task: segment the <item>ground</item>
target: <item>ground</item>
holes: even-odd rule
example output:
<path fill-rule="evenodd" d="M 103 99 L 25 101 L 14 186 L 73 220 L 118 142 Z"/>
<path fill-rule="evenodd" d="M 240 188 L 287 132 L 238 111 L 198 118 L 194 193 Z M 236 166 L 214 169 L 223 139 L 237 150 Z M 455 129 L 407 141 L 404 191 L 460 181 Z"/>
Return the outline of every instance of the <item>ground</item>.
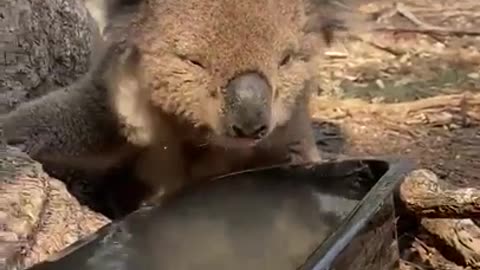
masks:
<path fill-rule="evenodd" d="M 430 169 L 448 183 L 460 187 L 480 187 L 480 165 L 477 161 L 480 155 L 480 134 L 478 125 L 480 120 L 480 31 L 474 32 L 480 28 L 480 2 L 473 0 L 458 1 L 452 0 L 433 1 L 427 0 L 402 0 L 395 3 L 389 0 L 363 0 L 355 7 L 366 14 L 370 13 L 377 18 L 375 27 L 384 29 L 368 34 L 354 34 L 342 36 L 342 40 L 324 53 L 327 57 L 318 64 L 319 95 L 312 101 L 312 112 L 326 132 L 320 135 L 325 151 L 354 155 L 380 155 L 403 154 L 417 161 L 419 167 Z M 403 253 L 405 259 L 411 259 L 411 246 L 423 245 L 421 231 L 415 231 L 400 236 L 411 239 Z M 416 261 L 404 263 L 405 269 L 433 269 L 429 266 Z M 457 269 L 453 268 L 443 268 L 437 264 L 435 269 Z"/>
<path fill-rule="evenodd" d="M 386 32 L 371 34 L 369 41 L 344 39 L 324 54 L 334 56 L 325 58 L 318 70 L 322 91 L 321 95 L 315 98 L 312 105 L 314 116 L 334 121 L 354 133 L 355 139 L 350 138 L 351 143 L 344 151 L 349 154 L 375 154 L 400 152 L 417 156 L 424 166 L 431 167 L 441 176 L 456 184 L 472 186 L 480 185 L 475 161 L 480 152 L 476 148 L 479 135 L 476 122 L 480 120 L 474 112 L 477 101 L 476 97 L 480 90 L 480 34 L 457 37 L 453 35 L 435 36 L 399 31 L 398 33 Z M 476 1 L 439 1 L 400 1 L 409 12 L 425 23 L 452 29 L 480 29 L 480 3 Z M 389 108 L 388 104 L 401 103 L 408 107 L 411 101 L 417 101 L 415 111 L 429 105 L 420 101 L 431 98 L 431 102 L 443 103 L 443 115 L 436 115 L 436 123 L 422 124 L 419 118 L 417 123 L 406 123 L 414 121 L 407 116 L 393 115 L 377 118 L 367 112 L 374 107 L 382 107 Z M 383 10 L 383 14 L 388 14 L 394 7 L 390 0 L 365 0 L 359 8 L 370 12 Z M 378 26 L 415 29 L 423 27 L 410 23 L 399 13 L 376 24 Z M 385 144 L 386 149 L 379 147 L 375 140 L 373 146 L 368 146 L 369 139 L 379 136 L 387 139 L 395 145 Z M 459 97 L 466 94 L 465 101 L 470 101 L 466 109 L 460 104 L 455 104 L 455 94 Z M 366 118 L 348 115 L 363 112 Z M 371 121 L 384 126 L 367 125 Z M 374 44 L 388 49 L 380 49 L 370 44 Z M 415 149 L 420 150 L 421 156 L 415 154 Z M 385 50 L 394 51 L 399 55 L 394 55 Z M 398 125 L 397 121 L 403 121 L 403 127 Z M 385 122 L 390 117 L 390 125 Z M 456 116 L 463 119 L 450 119 Z M 336 106 L 337 112 L 331 112 Z"/>

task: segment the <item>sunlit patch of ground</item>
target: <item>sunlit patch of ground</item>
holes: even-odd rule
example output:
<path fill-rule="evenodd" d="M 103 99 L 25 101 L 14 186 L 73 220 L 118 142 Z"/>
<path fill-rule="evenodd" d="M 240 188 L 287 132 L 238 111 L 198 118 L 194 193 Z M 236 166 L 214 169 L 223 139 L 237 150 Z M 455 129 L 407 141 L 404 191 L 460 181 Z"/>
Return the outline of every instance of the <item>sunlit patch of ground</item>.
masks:
<path fill-rule="evenodd" d="M 319 87 L 318 92 L 312 103 L 312 114 L 321 123 L 319 127 L 330 127 L 328 131 L 316 134 L 326 152 L 337 152 L 350 155 L 380 155 L 403 154 L 417 161 L 418 166 L 431 169 L 442 179 L 457 186 L 480 188 L 480 35 L 454 35 L 453 30 L 480 31 L 480 0 L 399 0 L 401 15 L 391 0 L 363 0 L 357 4 L 361 12 L 380 15 L 377 26 L 405 29 L 416 29 L 428 26 L 451 30 L 453 34 L 415 33 L 402 31 L 375 33 L 354 33 L 350 36 L 342 36 L 335 45 L 325 51 L 316 71 Z M 405 264 L 403 269 L 433 269 L 417 263 Z M 463 266 L 451 264 L 448 269 L 470 269 Z M 445 258 L 431 256 L 440 266 Z M 410 247 L 421 245 L 417 240 Z M 406 18 L 405 14 L 415 17 Z"/>

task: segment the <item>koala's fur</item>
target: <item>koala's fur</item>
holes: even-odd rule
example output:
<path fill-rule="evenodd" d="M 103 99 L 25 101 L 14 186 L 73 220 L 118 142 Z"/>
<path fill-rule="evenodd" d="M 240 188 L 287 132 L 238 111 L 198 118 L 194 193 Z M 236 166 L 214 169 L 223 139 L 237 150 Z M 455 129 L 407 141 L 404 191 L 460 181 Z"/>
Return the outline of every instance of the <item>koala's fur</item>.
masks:
<path fill-rule="evenodd" d="M 32 157 L 47 165 L 60 164 L 86 170 L 102 172 L 106 168 L 115 167 L 119 160 L 131 156 L 132 151 L 135 147 L 128 144 L 125 138 L 118 133 L 118 127 L 115 117 L 109 109 L 107 91 L 95 83 L 96 69 L 92 70 L 75 83 L 70 86 L 53 91 L 41 97 L 19 105 L 16 109 L 9 113 L 0 117 L 4 131 L 4 136 L 9 144 L 18 145 Z"/>
<path fill-rule="evenodd" d="M 23 104 L 2 119 L 7 142 L 21 141 L 30 155 L 44 163 L 100 171 L 108 171 L 135 156 L 135 169 L 139 178 L 153 187 L 153 193 L 173 192 L 187 183 L 239 170 L 287 162 L 308 162 L 321 160 L 313 136 L 308 110 L 311 77 L 309 64 L 302 52 L 304 28 L 307 23 L 304 0 L 223 0 L 217 1 L 195 0 L 146 0 L 140 2 L 137 14 L 122 32 L 126 38 L 120 42 L 116 40 L 104 41 L 100 60 L 82 80 L 70 87 L 58 90 L 36 100 Z M 264 78 L 270 90 L 264 110 L 268 112 L 267 134 L 264 138 L 246 146 L 244 140 L 227 136 L 229 106 L 225 100 L 225 88 L 229 81 L 247 72 L 256 72 Z M 104 13 L 96 18 L 109 17 Z M 102 32 L 106 23 L 99 25 Z"/>
<path fill-rule="evenodd" d="M 135 12 L 139 5 L 142 0 L 83 0 L 84 4 L 88 11 L 90 15 L 93 19 L 101 36 L 103 37 L 107 29 L 112 26 L 112 23 L 115 24 L 121 23 L 123 21 L 124 23 L 128 21 L 125 17 L 129 17 L 133 12 Z"/>

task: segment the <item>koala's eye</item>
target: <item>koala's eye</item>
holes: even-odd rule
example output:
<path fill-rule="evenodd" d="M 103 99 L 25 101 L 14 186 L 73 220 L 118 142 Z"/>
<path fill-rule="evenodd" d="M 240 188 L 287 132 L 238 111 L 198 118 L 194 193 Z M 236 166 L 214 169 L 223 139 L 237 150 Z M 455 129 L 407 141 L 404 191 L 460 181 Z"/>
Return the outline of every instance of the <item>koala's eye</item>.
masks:
<path fill-rule="evenodd" d="M 201 63 L 199 61 L 195 60 L 188 59 L 187 61 L 193 65 L 197 66 L 203 69 L 206 67 Z"/>
<path fill-rule="evenodd" d="M 177 54 L 178 57 L 182 60 L 190 64 L 201 68 L 204 69 L 205 67 L 201 62 L 197 60 L 193 57 L 192 57 L 185 55 L 181 54 Z"/>
<path fill-rule="evenodd" d="M 292 58 L 292 54 L 293 53 L 289 52 L 285 54 L 281 60 L 279 64 L 280 67 L 287 65 L 291 60 Z"/>

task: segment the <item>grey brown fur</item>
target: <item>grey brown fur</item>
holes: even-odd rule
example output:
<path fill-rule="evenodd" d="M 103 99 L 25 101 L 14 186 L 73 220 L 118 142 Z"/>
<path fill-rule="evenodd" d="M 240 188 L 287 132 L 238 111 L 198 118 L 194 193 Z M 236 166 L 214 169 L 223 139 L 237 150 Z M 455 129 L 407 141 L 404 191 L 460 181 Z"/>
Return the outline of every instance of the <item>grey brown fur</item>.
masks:
<path fill-rule="evenodd" d="M 75 84 L 23 105 L 2 119 L 8 143 L 22 142 L 26 150 L 33 158 L 53 166 L 68 166 L 100 172 L 107 172 L 138 153 L 135 168 L 138 178 L 151 185 L 154 194 L 170 193 L 191 182 L 234 171 L 285 162 L 305 162 L 321 160 L 314 141 L 308 110 L 310 91 L 310 67 L 301 54 L 303 45 L 304 27 L 307 22 L 303 0 L 230 0 L 216 1 L 194 0 L 148 0 L 141 3 L 134 17 L 121 32 L 124 38 L 120 43 L 118 37 L 103 39 L 98 62 L 84 78 Z M 263 132 L 232 132 L 232 125 L 243 125 L 243 128 L 264 126 Z M 248 73 L 259 77 L 248 84 L 241 77 Z M 235 79 L 243 81 L 233 88 L 230 99 L 226 94 Z M 257 111 L 261 117 L 248 116 L 244 111 Z M 259 99 L 247 98 L 251 94 L 257 94 Z"/>

